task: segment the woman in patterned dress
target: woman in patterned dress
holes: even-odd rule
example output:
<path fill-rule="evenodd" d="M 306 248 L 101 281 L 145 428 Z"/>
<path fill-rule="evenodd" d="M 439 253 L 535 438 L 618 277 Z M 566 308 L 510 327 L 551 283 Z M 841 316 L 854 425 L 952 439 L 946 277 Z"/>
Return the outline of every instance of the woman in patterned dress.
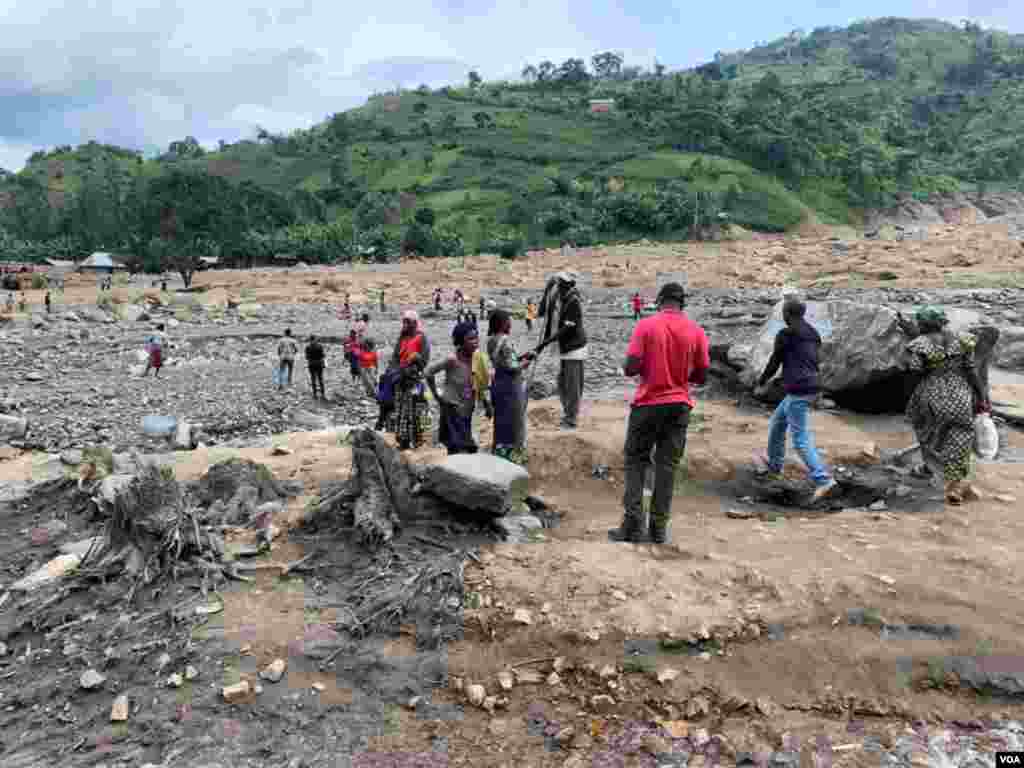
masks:
<path fill-rule="evenodd" d="M 398 373 L 398 381 L 395 387 L 395 434 L 401 451 L 419 447 L 429 430 L 429 410 L 424 394 L 423 372 L 429 363 L 430 346 L 417 313 L 411 310 L 404 313 L 402 319 L 402 333 L 395 345 L 390 368 Z"/>
<path fill-rule="evenodd" d="M 526 464 L 525 445 L 525 401 L 526 395 L 521 374 L 529 365 L 533 354 L 519 355 L 510 337 L 511 329 L 511 317 L 505 310 L 496 309 L 490 314 L 487 350 L 495 372 L 491 386 L 491 398 L 494 415 L 494 454 L 519 464 Z"/>
<path fill-rule="evenodd" d="M 911 396 L 907 409 L 907 416 L 913 427 L 928 469 L 934 474 L 941 472 L 944 479 L 946 502 L 960 505 L 963 501 L 963 485 L 971 471 L 974 440 L 973 420 L 976 414 L 990 410 L 974 364 L 975 336 L 969 333 L 954 333 L 946 329 L 948 319 L 940 308 L 926 307 L 917 311 L 913 322 L 898 316 L 901 328 L 911 339 L 907 347 L 910 370 L 925 375 Z"/>

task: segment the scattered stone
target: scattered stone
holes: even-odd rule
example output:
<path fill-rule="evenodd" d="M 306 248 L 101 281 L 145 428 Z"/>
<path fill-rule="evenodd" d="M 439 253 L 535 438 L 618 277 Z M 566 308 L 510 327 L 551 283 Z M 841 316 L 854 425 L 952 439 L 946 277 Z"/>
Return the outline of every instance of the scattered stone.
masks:
<path fill-rule="evenodd" d="M 877 512 L 880 511 L 886 511 L 888 507 L 885 501 L 881 499 L 876 501 L 869 505 L 869 510 Z"/>
<path fill-rule="evenodd" d="M 167 682 L 167 686 L 171 688 L 181 688 L 184 683 L 184 679 L 182 673 L 174 673 L 168 678 Z"/>
<path fill-rule="evenodd" d="M 199 673 L 198 669 L 191 665 L 187 665 L 185 669 L 185 673 L 184 673 L 186 681 L 194 681 L 199 677 Z"/>
<path fill-rule="evenodd" d="M 9 652 L 8 646 L 4 642 L 0 642 L 0 658 L 6 657 Z"/>
<path fill-rule="evenodd" d="M 260 678 L 272 683 L 276 683 L 280 681 L 285 673 L 287 664 L 285 659 L 277 658 L 266 667 L 259 673 Z"/>
<path fill-rule="evenodd" d="M 311 685 L 313 690 L 318 693 L 322 693 L 326 688 L 324 684 L 320 682 L 315 682 Z"/>
<path fill-rule="evenodd" d="M 112 705 L 110 716 L 110 722 L 125 722 L 129 719 L 130 707 L 127 695 L 122 694 L 115 699 Z"/>
<path fill-rule="evenodd" d="M 621 602 L 625 602 L 629 598 L 624 591 L 616 589 L 611 592 L 612 597 L 617 600 Z"/>
<path fill-rule="evenodd" d="M 271 452 L 271 456 L 286 456 L 294 454 L 293 450 L 285 446 L 279 446 L 274 447 Z"/>
<path fill-rule="evenodd" d="M 103 685 L 106 681 L 106 677 L 94 669 L 89 669 L 82 673 L 80 677 L 80 687 L 85 690 L 93 690 Z"/>
<path fill-rule="evenodd" d="M 223 687 L 222 694 L 225 701 L 229 703 L 234 703 L 248 696 L 250 692 L 250 686 L 248 681 L 242 681 L 233 685 Z"/>
<path fill-rule="evenodd" d="M 0 414 L 0 442 L 20 439 L 26 436 L 28 425 L 26 419 L 4 414 Z"/>
<path fill-rule="evenodd" d="M 1003 504 L 1015 504 L 1017 500 L 1014 496 L 1007 494 L 997 494 L 992 497 L 996 501 Z"/>
<path fill-rule="evenodd" d="M 618 673 L 616 668 L 614 666 L 605 664 L 599 672 L 599 677 L 602 679 L 608 679 L 616 677 Z"/>
<path fill-rule="evenodd" d="M 696 696 L 687 701 L 685 708 L 685 716 L 690 719 L 698 719 L 710 713 L 711 707 L 708 699 L 702 696 Z"/>
<path fill-rule="evenodd" d="M 592 643 L 596 643 L 600 641 L 601 637 L 601 633 L 597 629 L 592 629 L 584 634 L 585 639 Z"/>
<path fill-rule="evenodd" d="M 76 449 L 70 449 L 62 452 L 60 455 L 61 462 L 70 466 L 76 466 L 82 463 L 83 459 L 83 451 Z"/>
<path fill-rule="evenodd" d="M 607 694 L 598 694 L 591 697 L 590 702 L 590 706 L 592 710 L 598 713 L 606 713 L 610 711 L 615 707 L 616 703 L 614 698 Z"/>
<path fill-rule="evenodd" d="M 546 683 L 553 688 L 561 683 L 561 679 L 557 672 L 552 671 L 548 676 Z"/>
<path fill-rule="evenodd" d="M 745 509 L 729 508 L 726 513 L 726 517 L 734 519 L 751 519 L 757 517 L 757 512 L 752 509 Z"/>
<path fill-rule="evenodd" d="M 507 543 L 528 543 L 536 539 L 538 532 L 543 532 L 543 524 L 540 519 L 532 515 L 509 515 L 497 519 L 495 523 Z"/>
<path fill-rule="evenodd" d="M 774 717 L 778 714 L 779 709 L 771 700 L 766 697 L 758 697 L 755 702 L 755 707 L 757 711 L 766 717 Z"/>
<path fill-rule="evenodd" d="M 514 677 L 513 673 L 507 670 L 498 673 L 498 680 L 501 688 L 506 691 L 511 690 L 514 686 Z"/>
<path fill-rule="evenodd" d="M 524 625 L 532 625 L 532 618 L 531 614 L 527 609 L 519 608 L 514 611 L 513 619 L 516 623 Z"/>
<path fill-rule="evenodd" d="M 680 673 L 677 669 L 667 668 L 657 672 L 657 682 L 663 685 L 671 682 L 677 678 Z"/>
<path fill-rule="evenodd" d="M 876 578 L 883 583 L 889 586 L 893 585 L 897 582 L 893 578 L 883 574 L 874 574 L 875 578 Z"/>
<path fill-rule="evenodd" d="M 483 704 L 486 697 L 486 691 L 483 685 L 476 684 L 472 684 L 465 687 L 465 690 L 468 701 L 474 706 L 481 707 Z"/>

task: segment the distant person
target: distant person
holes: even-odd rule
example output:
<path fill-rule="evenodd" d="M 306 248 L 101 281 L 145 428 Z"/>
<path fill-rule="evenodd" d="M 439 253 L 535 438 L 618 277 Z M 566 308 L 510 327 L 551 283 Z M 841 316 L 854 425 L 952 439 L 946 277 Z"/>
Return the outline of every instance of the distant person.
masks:
<path fill-rule="evenodd" d="M 710 366 L 709 343 L 705 331 L 684 313 L 685 295 L 683 285 L 668 282 L 660 291 L 658 297 L 659 312 L 636 325 L 626 353 L 623 369 L 627 376 L 639 376 L 640 380 L 630 410 L 624 451 L 626 470 L 626 486 L 623 500 L 624 516 L 621 526 L 608 532 L 609 539 L 616 542 L 641 542 L 644 537 L 643 503 L 644 487 L 653 449 L 655 467 L 653 493 L 647 532 L 653 544 L 667 543 L 676 471 L 684 456 L 690 415 L 694 402 L 689 389 L 689 383 L 703 384 Z"/>
<path fill-rule="evenodd" d="M 145 348 L 148 354 L 147 366 L 143 374 L 144 377 L 147 376 L 150 370 L 154 369 L 154 378 L 158 377 L 160 371 L 162 367 L 165 347 L 166 349 L 169 344 L 165 331 L 165 324 L 157 324 L 155 332 L 148 337 L 145 344 Z"/>
<path fill-rule="evenodd" d="M 161 285 L 161 290 L 166 293 L 168 289 L 166 280 L 162 280 Z"/>
<path fill-rule="evenodd" d="M 526 430 L 525 413 L 526 395 L 522 374 L 533 359 L 533 353 L 519 355 L 511 338 L 512 322 L 508 313 L 498 308 L 489 318 L 487 350 L 494 372 L 490 389 L 493 408 L 493 454 L 502 458 L 521 464 L 527 462 L 524 450 Z"/>
<path fill-rule="evenodd" d="M 356 334 L 357 341 L 361 342 L 368 329 L 370 320 L 370 315 L 364 312 L 354 325 L 353 328 Z"/>
<path fill-rule="evenodd" d="M 277 349 L 280 376 L 279 389 L 285 386 L 291 387 L 292 383 L 295 357 L 298 355 L 298 347 L 292 335 L 291 328 L 285 330 L 284 336 L 279 342 Z M 284 376 L 287 369 L 287 378 Z"/>
<path fill-rule="evenodd" d="M 528 333 L 533 331 L 533 323 L 537 317 L 537 307 L 532 299 L 527 301 L 526 314 L 526 325 Z"/>
<path fill-rule="evenodd" d="M 455 350 L 448 358 L 427 368 L 424 373 L 427 384 L 439 405 L 440 414 L 438 440 L 447 450 L 449 455 L 478 453 L 478 446 L 473 437 L 472 420 L 478 394 L 474 385 L 473 362 L 479 343 L 479 334 L 475 326 L 469 323 L 459 323 L 452 332 L 452 339 Z M 438 392 L 435 376 L 442 371 L 446 374 L 443 393 Z"/>
<path fill-rule="evenodd" d="M 558 341 L 560 356 L 560 369 L 558 377 L 558 389 L 563 411 L 561 428 L 571 430 L 576 428 L 584 387 L 584 363 L 587 358 L 587 338 L 583 325 L 582 298 L 576 286 L 575 276 L 568 272 L 561 272 L 548 282 L 539 315 L 546 318 L 549 325 L 554 321 L 555 327 L 554 334 L 547 330 L 549 337 Z M 556 316 L 552 318 L 552 310 L 557 308 Z"/>
<path fill-rule="evenodd" d="M 385 312 L 385 290 L 382 288 L 380 292 L 380 302 L 379 304 L 380 312 L 383 313 Z"/>
<path fill-rule="evenodd" d="M 28 306 L 28 302 L 26 294 L 23 291 L 19 299 L 19 311 L 23 313 L 27 311 Z"/>
<path fill-rule="evenodd" d="M 632 304 L 634 312 L 634 320 L 637 321 L 641 319 L 643 311 L 644 302 L 639 292 L 634 294 L 632 300 Z"/>
<path fill-rule="evenodd" d="M 464 295 L 461 290 L 457 288 L 454 293 L 454 300 L 459 312 L 460 318 L 464 307 L 465 299 Z"/>
<path fill-rule="evenodd" d="M 45 309 L 47 314 L 51 314 L 52 306 L 51 294 L 48 289 L 44 298 Z"/>
<path fill-rule="evenodd" d="M 318 397 L 318 389 L 320 399 L 326 399 L 324 383 L 325 352 L 323 347 L 315 335 L 311 335 L 305 350 L 305 355 L 310 376 L 311 386 L 314 399 Z"/>
<path fill-rule="evenodd" d="M 13 291 L 8 292 L 6 303 L 7 311 L 13 314 L 15 307 L 15 302 L 14 295 Z"/>
<path fill-rule="evenodd" d="M 822 337 L 805 319 L 806 305 L 798 299 L 788 297 L 783 306 L 783 319 L 787 325 L 776 334 L 773 353 L 757 385 L 762 389 L 782 366 L 785 396 L 770 419 L 767 455 L 764 459 L 763 474 L 770 479 L 780 479 L 784 468 L 787 431 L 792 433 L 794 447 L 803 461 L 816 488 L 813 497 L 814 502 L 824 499 L 838 487 L 836 482 L 817 454 L 809 424 L 810 410 L 819 393 L 819 353 Z"/>
<path fill-rule="evenodd" d="M 485 300 L 482 295 L 479 301 L 479 316 L 486 319 L 486 305 Z"/>
<path fill-rule="evenodd" d="M 435 311 L 440 312 L 442 309 L 442 289 L 439 287 L 435 289 L 433 297 L 434 301 L 434 307 Z"/>
<path fill-rule="evenodd" d="M 370 338 L 365 338 L 361 343 L 359 355 L 360 377 L 367 394 L 371 399 L 376 400 L 378 392 L 378 375 L 379 357 L 376 351 L 376 342 Z"/>
<path fill-rule="evenodd" d="M 425 426 L 428 422 L 428 405 L 423 392 L 423 372 L 429 364 L 430 346 L 418 314 L 411 309 L 402 315 L 402 328 L 400 336 L 394 347 L 392 358 L 385 376 L 389 378 L 393 391 L 395 434 L 400 450 L 417 449 L 423 442 Z"/>
<path fill-rule="evenodd" d="M 344 345 L 345 355 L 345 359 L 349 364 L 351 377 L 353 382 L 358 381 L 360 377 L 359 355 L 360 349 L 360 342 L 356 329 L 350 331 L 349 336 Z"/>

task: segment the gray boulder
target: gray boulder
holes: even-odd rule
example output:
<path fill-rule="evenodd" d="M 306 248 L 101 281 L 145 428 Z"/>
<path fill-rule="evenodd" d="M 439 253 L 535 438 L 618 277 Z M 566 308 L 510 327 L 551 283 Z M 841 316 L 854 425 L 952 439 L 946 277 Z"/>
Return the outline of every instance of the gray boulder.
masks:
<path fill-rule="evenodd" d="M 907 370 L 905 349 L 908 341 L 899 328 L 896 309 L 884 306 L 837 300 L 807 303 L 807 319 L 819 332 L 823 340 L 820 358 L 820 380 L 823 393 L 843 407 L 872 412 L 894 412 L 902 410 L 919 379 Z M 753 343 L 733 346 L 728 351 L 728 363 L 741 370 L 740 379 L 745 386 L 753 387 L 770 359 L 776 334 L 783 328 L 782 302 L 778 302 Z M 987 364 L 999 335 L 997 330 L 984 322 L 980 314 L 966 310 L 946 308 L 951 330 L 972 332 L 979 336 L 977 359 L 984 362 L 983 378 L 987 378 Z M 768 399 L 781 399 L 783 393 L 780 373 L 769 387 Z M 912 314 L 912 307 L 901 309 L 907 317 Z"/>
<path fill-rule="evenodd" d="M 1009 370 L 1024 370 L 1024 326 L 1013 326 L 1001 329 L 1000 336 L 994 352 L 993 361 L 998 367 Z"/>
<path fill-rule="evenodd" d="M 4 414 L 0 414 L 0 442 L 19 439 L 23 438 L 26 435 L 28 427 L 27 420 L 16 416 Z"/>
<path fill-rule="evenodd" d="M 543 524 L 540 519 L 532 515 L 511 515 L 497 519 L 496 523 L 504 538 L 507 543 L 528 543 L 538 530 L 543 531 Z"/>
<path fill-rule="evenodd" d="M 424 469 L 422 485 L 423 489 L 459 507 L 493 517 L 504 516 L 515 502 L 523 500 L 528 493 L 529 474 L 521 466 L 490 454 L 479 453 L 475 454 L 450 456 L 440 463 Z"/>

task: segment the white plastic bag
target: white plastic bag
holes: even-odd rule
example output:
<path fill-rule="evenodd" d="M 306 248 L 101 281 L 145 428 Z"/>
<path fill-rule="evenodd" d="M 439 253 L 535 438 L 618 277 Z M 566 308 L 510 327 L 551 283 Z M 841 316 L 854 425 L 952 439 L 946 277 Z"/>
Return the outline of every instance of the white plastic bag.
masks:
<path fill-rule="evenodd" d="M 977 414 L 974 421 L 975 439 L 975 452 L 981 459 L 990 460 L 996 457 L 999 447 L 999 439 L 997 430 L 994 421 L 988 413 Z"/>

